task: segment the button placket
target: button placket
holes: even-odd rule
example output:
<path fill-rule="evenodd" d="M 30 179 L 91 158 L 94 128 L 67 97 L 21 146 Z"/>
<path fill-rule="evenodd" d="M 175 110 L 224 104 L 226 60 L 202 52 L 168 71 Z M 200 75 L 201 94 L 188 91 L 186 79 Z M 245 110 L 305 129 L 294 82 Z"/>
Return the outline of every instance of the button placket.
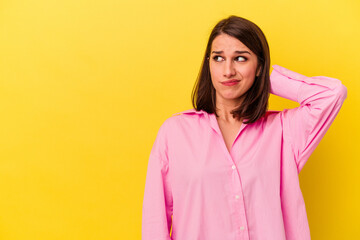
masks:
<path fill-rule="evenodd" d="M 235 162 L 231 154 L 233 146 L 234 146 L 239 136 L 243 129 L 247 124 L 243 123 L 239 130 L 235 139 L 229 151 L 226 146 L 224 139 L 221 132 L 217 121 L 214 115 L 212 114 L 207 116 L 210 118 L 210 124 L 213 129 L 218 135 L 221 141 L 220 146 L 223 150 L 226 156 L 226 158 L 231 164 L 232 172 L 231 176 L 233 188 L 231 190 L 235 197 L 232 201 L 234 208 L 234 212 L 236 212 L 234 220 L 238 228 L 238 237 L 245 240 L 249 240 L 249 236 L 246 230 L 245 226 L 247 226 L 247 222 L 243 192 L 242 183 L 240 173 L 237 169 Z"/>

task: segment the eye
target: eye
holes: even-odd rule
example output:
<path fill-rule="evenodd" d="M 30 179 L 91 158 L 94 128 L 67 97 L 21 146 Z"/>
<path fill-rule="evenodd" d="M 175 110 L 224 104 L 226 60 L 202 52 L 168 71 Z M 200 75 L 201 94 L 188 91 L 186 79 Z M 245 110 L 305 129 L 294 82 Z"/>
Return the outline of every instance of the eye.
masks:
<path fill-rule="evenodd" d="M 239 56 L 235 57 L 235 60 L 240 62 L 244 62 L 248 59 L 247 58 L 242 56 Z M 217 55 L 212 58 L 217 62 L 220 62 L 223 58 L 221 56 Z"/>
<path fill-rule="evenodd" d="M 219 62 L 218 59 L 218 58 L 222 58 L 223 57 L 217 55 L 212 58 L 217 62 Z"/>
<path fill-rule="evenodd" d="M 241 62 L 243 62 L 247 60 L 247 58 L 242 56 L 239 56 L 234 59 L 237 59 Z"/>

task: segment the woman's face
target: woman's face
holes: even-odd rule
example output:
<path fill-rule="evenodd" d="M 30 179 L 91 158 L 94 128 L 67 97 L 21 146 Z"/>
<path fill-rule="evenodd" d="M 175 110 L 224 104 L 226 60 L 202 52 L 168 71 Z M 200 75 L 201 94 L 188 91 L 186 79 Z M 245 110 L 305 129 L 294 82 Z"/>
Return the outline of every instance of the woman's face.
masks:
<path fill-rule="evenodd" d="M 244 95 L 252 85 L 255 79 L 255 75 L 260 73 L 260 69 L 256 72 L 258 62 L 257 57 L 247 46 L 237 39 L 226 34 L 220 34 L 213 40 L 210 53 L 209 64 L 212 83 L 216 91 L 216 100 L 222 102 L 230 100 L 240 104 Z M 231 83 L 225 83 L 229 81 L 234 81 Z"/>

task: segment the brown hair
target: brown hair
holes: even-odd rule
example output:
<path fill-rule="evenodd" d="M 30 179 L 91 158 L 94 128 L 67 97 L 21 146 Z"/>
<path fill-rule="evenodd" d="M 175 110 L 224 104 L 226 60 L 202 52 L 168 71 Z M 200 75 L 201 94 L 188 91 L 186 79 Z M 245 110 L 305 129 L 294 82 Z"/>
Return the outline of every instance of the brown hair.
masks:
<path fill-rule="evenodd" d="M 270 93 L 270 80 L 269 76 L 270 58 L 269 47 L 265 36 L 261 29 L 257 25 L 250 21 L 241 17 L 232 15 L 227 18 L 220 21 L 216 24 L 211 33 L 208 41 L 205 53 L 199 73 L 196 82 L 192 91 L 192 106 L 198 111 L 203 110 L 209 113 L 215 113 L 216 117 L 216 94 L 215 89 L 212 84 L 209 65 L 209 58 L 213 40 L 220 34 L 226 34 L 237 39 L 247 46 L 250 50 L 256 54 L 258 62 L 258 68 L 261 67 L 260 75 L 256 77 L 254 82 L 250 89 L 246 92 L 241 105 L 231 111 L 233 117 L 249 119 L 248 121 L 243 123 L 253 123 L 263 116 L 266 112 L 268 107 L 268 101 Z"/>

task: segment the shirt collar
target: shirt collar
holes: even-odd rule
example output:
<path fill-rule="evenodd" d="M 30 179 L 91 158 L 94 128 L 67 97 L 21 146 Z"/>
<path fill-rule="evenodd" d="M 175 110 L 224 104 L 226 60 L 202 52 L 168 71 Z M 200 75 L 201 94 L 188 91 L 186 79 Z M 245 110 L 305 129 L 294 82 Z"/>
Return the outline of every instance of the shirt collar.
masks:
<path fill-rule="evenodd" d="M 220 135 L 218 136 L 222 136 L 222 135 L 218 122 L 214 113 L 210 114 L 207 115 L 207 116 L 211 127 Z M 239 131 L 237 135 L 239 135 L 240 132 L 243 131 L 243 130 L 248 124 L 242 122 L 241 126 L 240 127 Z M 244 121 L 249 119 L 245 119 L 242 121 Z"/>
<path fill-rule="evenodd" d="M 221 133 L 215 114 L 213 113 L 210 114 L 203 110 L 196 111 L 195 109 L 190 109 L 178 113 L 177 115 L 184 114 L 201 114 L 205 115 L 209 122 L 211 127 L 221 136 L 222 136 Z M 241 127 L 239 132 L 243 130 L 248 124 L 242 123 Z M 245 119 L 243 121 L 247 120 L 249 119 Z"/>
<path fill-rule="evenodd" d="M 193 107 L 193 109 L 186 110 L 178 113 L 176 114 L 183 114 L 181 113 L 190 114 L 205 114 L 209 116 L 210 115 L 213 115 L 215 118 L 216 121 L 215 113 L 209 114 L 206 111 L 202 110 L 196 111 Z M 243 121 L 248 120 L 246 117 Z M 243 124 L 245 124 L 244 122 Z"/>

